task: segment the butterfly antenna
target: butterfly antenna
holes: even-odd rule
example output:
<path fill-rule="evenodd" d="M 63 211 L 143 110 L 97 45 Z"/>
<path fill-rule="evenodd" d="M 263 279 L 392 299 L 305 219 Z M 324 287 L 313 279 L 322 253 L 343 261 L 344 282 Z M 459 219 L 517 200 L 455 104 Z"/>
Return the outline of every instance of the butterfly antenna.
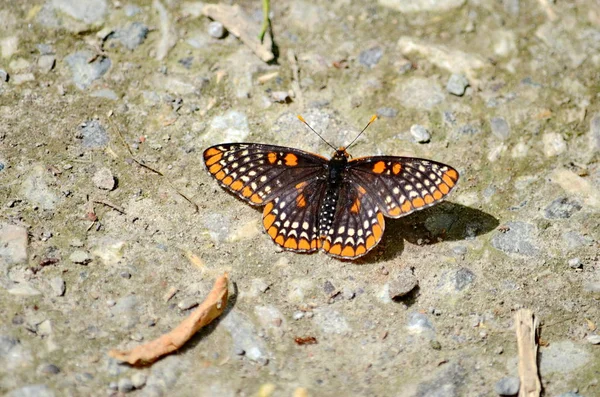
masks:
<path fill-rule="evenodd" d="M 319 137 L 324 142 L 333 149 L 336 150 L 337 150 L 336 148 L 327 141 L 316 131 L 311 127 L 301 115 L 297 115 L 297 118 L 303 123 Z"/>
<path fill-rule="evenodd" d="M 377 119 L 377 115 L 373 115 L 368 123 L 362 130 L 349 145 L 346 146 L 346 150 L 347 149 L 353 145 L 356 141 L 371 124 Z"/>

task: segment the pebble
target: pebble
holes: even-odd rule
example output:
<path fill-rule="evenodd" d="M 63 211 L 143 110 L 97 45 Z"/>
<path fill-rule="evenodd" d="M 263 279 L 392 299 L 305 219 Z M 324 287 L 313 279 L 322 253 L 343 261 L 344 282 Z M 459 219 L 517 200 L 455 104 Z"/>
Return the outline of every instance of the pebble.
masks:
<path fill-rule="evenodd" d="M 565 152 L 567 148 L 566 142 L 564 140 L 561 134 L 552 132 L 544 134 L 542 137 L 543 147 L 544 154 L 548 157 L 554 157 L 559 155 Z"/>
<path fill-rule="evenodd" d="M 347 321 L 343 315 L 338 311 L 332 309 L 328 307 L 322 307 L 324 308 L 315 309 L 314 314 L 314 321 L 316 325 L 320 327 L 323 332 L 329 334 L 344 334 L 350 331 L 351 329 Z"/>
<path fill-rule="evenodd" d="M 582 209 L 582 206 L 578 202 L 569 200 L 567 197 L 560 197 L 555 199 L 545 208 L 544 213 L 544 217 L 548 219 L 567 219 L 571 217 L 574 213 Z"/>
<path fill-rule="evenodd" d="M 149 31 L 148 27 L 142 23 L 138 22 L 134 22 L 129 24 L 123 28 L 116 31 L 114 37 L 125 47 L 131 51 L 135 50 L 139 46 L 144 42 L 146 38 Z"/>
<path fill-rule="evenodd" d="M 467 0 L 377 0 L 383 6 L 397 10 L 403 13 L 432 12 L 440 12 L 449 11 L 453 9 L 461 7 L 465 2 Z"/>
<path fill-rule="evenodd" d="M 218 213 L 210 213 L 205 216 L 202 220 L 202 224 L 208 232 L 209 236 L 213 242 L 217 243 L 221 243 L 227 240 L 229 236 L 231 229 L 231 217 Z"/>
<path fill-rule="evenodd" d="M 305 313 L 301 311 L 297 311 L 296 313 L 295 311 L 292 317 L 294 320 L 299 320 L 303 318 L 305 314 Z"/>
<path fill-rule="evenodd" d="M 88 0 L 84 3 L 68 0 L 52 0 L 50 3 L 55 10 L 87 24 L 92 24 L 101 22 L 105 16 L 108 10 L 107 0 Z"/>
<path fill-rule="evenodd" d="M 9 74 L 3 69 L 0 69 L 0 83 L 7 82 L 9 78 Z"/>
<path fill-rule="evenodd" d="M 68 257 L 71 262 L 83 265 L 87 265 L 92 259 L 89 253 L 85 251 L 81 250 L 76 250 Z"/>
<path fill-rule="evenodd" d="M 289 92 L 285 91 L 272 91 L 270 94 L 271 100 L 278 103 L 288 103 L 292 100 L 291 99 Z"/>
<path fill-rule="evenodd" d="M 520 385 L 520 381 L 518 377 L 506 377 L 499 380 L 494 386 L 494 390 L 498 395 L 503 396 L 514 396 L 518 394 Z"/>
<path fill-rule="evenodd" d="M 408 319 L 406 328 L 410 333 L 415 334 L 419 334 L 434 333 L 435 329 L 433 325 L 428 316 L 422 313 L 416 312 L 412 312 L 408 314 Z"/>
<path fill-rule="evenodd" d="M 147 378 L 145 374 L 140 372 L 136 372 L 131 378 L 132 383 L 133 385 L 136 389 L 140 389 L 146 384 Z"/>
<path fill-rule="evenodd" d="M 53 55 L 41 55 L 38 60 L 37 65 L 39 70 L 43 73 L 47 73 L 51 71 L 55 66 L 56 62 L 56 57 Z"/>
<path fill-rule="evenodd" d="M 27 282 L 23 282 L 9 287 L 7 290 L 8 293 L 12 295 L 25 297 L 36 296 L 41 295 L 41 292 L 36 289 Z"/>
<path fill-rule="evenodd" d="M 16 85 L 20 85 L 25 83 L 30 82 L 35 80 L 35 77 L 33 73 L 24 73 L 22 74 L 13 74 L 11 78 L 11 82 Z"/>
<path fill-rule="evenodd" d="M 42 365 L 38 366 L 37 371 L 38 373 L 43 374 L 52 375 L 60 373 L 61 371 L 59 367 L 53 364 L 40 364 Z"/>
<path fill-rule="evenodd" d="M 372 68 L 378 64 L 383 55 L 383 50 L 380 46 L 376 46 L 369 49 L 363 51 L 359 54 L 358 59 L 359 63 L 367 67 Z"/>
<path fill-rule="evenodd" d="M 537 254 L 538 250 L 533 241 L 536 229 L 534 225 L 519 221 L 512 221 L 504 225 L 510 230 L 504 231 L 496 231 L 491 241 L 493 247 L 508 254 L 513 253 L 528 256 L 533 256 Z"/>
<path fill-rule="evenodd" d="M 401 270 L 389 283 L 389 295 L 391 299 L 395 299 L 400 298 L 410 293 L 413 289 L 417 287 L 418 281 L 411 269 L 407 267 Z"/>
<path fill-rule="evenodd" d="M 97 149 L 105 147 L 109 141 L 109 137 L 106 129 L 102 126 L 98 120 L 95 119 L 84 122 L 80 127 L 76 137 L 82 139 L 82 145 L 86 148 L 93 149 Z"/>
<path fill-rule="evenodd" d="M 572 258 L 568 260 L 568 264 L 570 268 L 576 269 L 580 269 L 584 266 L 583 265 L 581 261 L 579 258 Z"/>
<path fill-rule="evenodd" d="M 75 378 L 78 382 L 82 383 L 86 383 L 94 379 L 94 376 L 91 374 L 87 372 L 82 372 L 84 373 L 77 373 L 75 374 Z"/>
<path fill-rule="evenodd" d="M 600 335 L 590 335 L 585 339 L 591 344 L 596 345 L 600 345 Z"/>
<path fill-rule="evenodd" d="M 118 380 L 118 388 L 119 392 L 126 393 L 130 392 L 134 390 L 134 386 L 132 380 L 128 378 L 122 378 Z"/>
<path fill-rule="evenodd" d="M 92 62 L 88 61 L 93 58 L 94 54 L 89 51 L 80 51 L 69 54 L 64 60 L 69 67 L 71 72 L 73 81 L 77 87 L 82 90 L 87 88 L 96 80 L 100 79 L 109 69 L 111 65 L 110 59 L 106 57 L 98 57 Z"/>
<path fill-rule="evenodd" d="M 13 225 L 6 223 L 0 223 L 0 273 L 6 271 L 10 265 L 25 263 L 27 262 L 28 235 L 26 227 Z"/>
<path fill-rule="evenodd" d="M 226 31 L 222 23 L 217 21 L 212 21 L 208 26 L 207 30 L 209 35 L 214 38 L 220 39 L 224 37 L 226 32 Z"/>
<path fill-rule="evenodd" d="M 600 150 L 600 114 L 597 114 L 591 118 L 590 123 L 589 138 L 590 148 L 593 150 Z M 1 75 L 1 70 L 0 73 L 0 80 L 2 80 Z"/>
<path fill-rule="evenodd" d="M 95 172 L 94 176 L 92 178 L 94 185 L 98 188 L 104 190 L 112 191 L 116 185 L 116 181 L 114 176 L 109 168 L 103 167 Z"/>
<path fill-rule="evenodd" d="M 116 100 L 120 99 L 116 92 L 110 89 L 98 89 L 100 90 L 96 90 L 91 93 L 90 94 L 91 97 L 103 98 L 111 100 Z"/>
<path fill-rule="evenodd" d="M 127 330 L 128 330 L 134 327 L 139 323 L 140 309 L 140 299 L 134 295 L 128 295 L 130 296 L 125 296 L 118 299 L 116 304 L 109 309 L 118 325 Z"/>
<path fill-rule="evenodd" d="M 565 340 L 551 343 L 547 348 L 541 350 L 540 373 L 542 377 L 547 376 L 551 373 L 557 373 L 568 377 L 570 372 L 574 372 L 584 367 L 593 357 L 584 347 L 569 340 Z"/>
<path fill-rule="evenodd" d="M 450 93 L 456 96 L 463 96 L 466 90 L 469 85 L 469 81 L 464 74 L 455 74 L 450 75 L 446 86 L 446 90 Z"/>
<path fill-rule="evenodd" d="M 510 127 L 507 121 L 502 117 L 492 117 L 490 120 L 491 131 L 494 136 L 500 140 L 504 141 L 509 138 L 510 134 Z"/>
<path fill-rule="evenodd" d="M 241 142 L 245 140 L 250 133 L 248 120 L 246 115 L 240 111 L 230 110 L 221 115 L 215 116 L 211 121 L 205 138 L 210 141 Z"/>
<path fill-rule="evenodd" d="M 55 395 L 53 391 L 47 386 L 42 384 L 38 384 L 34 385 L 29 385 L 15 389 L 5 395 L 5 397 L 54 397 Z"/>
<path fill-rule="evenodd" d="M 397 116 L 398 112 L 399 111 L 393 108 L 384 107 L 377 109 L 377 117 L 393 118 Z"/>
<path fill-rule="evenodd" d="M 181 300 L 177 305 L 180 310 L 187 310 L 192 308 L 198 305 L 199 303 L 197 299 L 192 297 Z"/>
<path fill-rule="evenodd" d="M 410 132 L 416 142 L 421 143 L 427 143 L 431 140 L 431 136 L 428 130 L 423 126 L 418 124 L 415 124 L 410 127 Z"/>
<path fill-rule="evenodd" d="M 423 110 L 430 110 L 444 101 L 445 95 L 439 86 L 434 80 L 418 77 L 412 77 L 398 88 L 394 95 L 395 95 L 404 107 Z"/>
<path fill-rule="evenodd" d="M 233 340 L 233 344 L 232 348 L 233 352 L 244 351 L 245 357 L 260 364 L 266 364 L 269 355 L 264 341 L 259 336 L 253 323 L 245 316 L 234 309 L 220 322 L 230 334 Z"/>
<path fill-rule="evenodd" d="M 262 327 L 268 330 L 280 332 L 282 328 L 285 328 L 284 315 L 275 306 L 271 305 L 267 305 L 265 306 L 254 306 L 254 312 Z M 280 333 L 277 334 L 281 335 Z"/>
<path fill-rule="evenodd" d="M 0 49 L 2 58 L 7 59 L 11 58 L 18 50 L 19 42 L 19 38 L 16 36 L 9 36 L 3 38 L 0 42 Z"/>

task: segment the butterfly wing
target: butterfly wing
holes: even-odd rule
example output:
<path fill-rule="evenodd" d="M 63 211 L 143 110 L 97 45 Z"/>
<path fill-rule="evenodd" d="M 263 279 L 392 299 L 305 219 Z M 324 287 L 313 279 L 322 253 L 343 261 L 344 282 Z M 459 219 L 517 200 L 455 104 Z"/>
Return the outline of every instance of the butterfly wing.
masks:
<path fill-rule="evenodd" d="M 279 196 L 290 187 L 324 174 L 327 162 L 326 158 L 299 150 L 280 146 L 249 143 L 230 143 L 212 146 L 204 151 L 203 156 L 205 165 L 210 174 L 218 180 L 221 186 L 253 205 L 263 205 Z"/>
<path fill-rule="evenodd" d="M 385 215 L 392 218 L 398 218 L 431 206 L 443 200 L 454 188 L 459 178 L 459 173 L 453 168 L 447 165 L 430 160 L 417 158 L 386 156 L 374 156 L 350 160 L 347 177 L 363 186 Z"/>
<path fill-rule="evenodd" d="M 366 254 L 381 240 L 385 227 L 384 216 L 377 202 L 364 186 L 352 179 L 347 179 L 341 186 L 336 207 L 336 211 L 332 225 L 325 237 L 322 248 L 327 254 L 344 259 L 355 259 Z"/>

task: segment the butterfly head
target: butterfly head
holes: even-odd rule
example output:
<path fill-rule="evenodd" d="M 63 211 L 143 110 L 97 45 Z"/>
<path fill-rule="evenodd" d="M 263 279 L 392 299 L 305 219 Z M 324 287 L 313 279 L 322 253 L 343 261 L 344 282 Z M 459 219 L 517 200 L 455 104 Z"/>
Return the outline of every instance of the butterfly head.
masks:
<path fill-rule="evenodd" d="M 334 152 L 333 157 L 333 158 L 338 159 L 347 159 L 351 157 L 351 155 L 347 152 L 346 147 L 340 147 Z"/>

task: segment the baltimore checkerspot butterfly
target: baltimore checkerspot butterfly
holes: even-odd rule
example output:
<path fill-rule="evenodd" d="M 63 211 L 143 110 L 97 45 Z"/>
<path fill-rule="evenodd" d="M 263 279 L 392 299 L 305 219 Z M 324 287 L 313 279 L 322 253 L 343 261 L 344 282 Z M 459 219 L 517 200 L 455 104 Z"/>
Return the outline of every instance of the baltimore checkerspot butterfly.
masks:
<path fill-rule="evenodd" d="M 450 166 L 427 159 L 391 156 L 374 156 L 351 158 L 347 150 L 377 117 L 373 116 L 367 125 L 347 147 L 335 148 L 321 137 L 302 117 L 297 117 L 335 150 L 332 158 L 328 159 L 319 155 L 288 147 L 254 143 L 226 143 L 213 146 L 204 151 L 203 156 L 206 169 L 225 188 L 250 204 L 264 207 L 262 223 L 267 233 L 275 243 L 287 250 L 307 253 L 321 250 L 334 257 L 345 259 L 354 259 L 363 256 L 376 246 L 381 239 L 385 228 L 384 217 L 398 218 L 431 206 L 443 200 L 455 186 L 459 178 L 458 172 Z"/>

